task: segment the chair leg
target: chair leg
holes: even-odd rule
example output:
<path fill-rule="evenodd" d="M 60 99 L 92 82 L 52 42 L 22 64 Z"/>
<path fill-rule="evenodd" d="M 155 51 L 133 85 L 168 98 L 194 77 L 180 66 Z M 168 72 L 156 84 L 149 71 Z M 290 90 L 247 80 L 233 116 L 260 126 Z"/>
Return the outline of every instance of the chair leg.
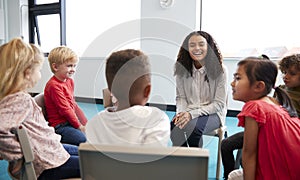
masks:
<path fill-rule="evenodd" d="M 242 149 L 238 149 L 235 162 L 234 169 L 239 169 L 240 165 L 241 165 L 242 153 Z"/>
<path fill-rule="evenodd" d="M 221 166 L 221 143 L 224 138 L 224 134 L 225 132 L 221 130 L 220 130 L 218 134 L 219 134 L 219 138 L 218 136 L 219 140 L 218 145 L 217 162 L 216 173 L 216 177 L 218 180 L 220 176 Z"/>

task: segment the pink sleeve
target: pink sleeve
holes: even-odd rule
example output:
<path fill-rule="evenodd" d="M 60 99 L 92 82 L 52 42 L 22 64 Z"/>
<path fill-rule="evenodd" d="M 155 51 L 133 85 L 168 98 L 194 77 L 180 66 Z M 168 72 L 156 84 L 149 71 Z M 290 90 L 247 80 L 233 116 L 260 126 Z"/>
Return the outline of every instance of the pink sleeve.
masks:
<path fill-rule="evenodd" d="M 250 117 L 256 120 L 258 124 L 263 123 L 265 123 L 265 114 L 263 106 L 259 100 L 255 101 L 250 101 L 246 103 L 243 107 L 241 112 L 239 113 L 237 117 L 238 117 L 239 123 L 238 121 L 238 126 L 240 126 L 244 127 L 245 125 L 245 117 Z"/>

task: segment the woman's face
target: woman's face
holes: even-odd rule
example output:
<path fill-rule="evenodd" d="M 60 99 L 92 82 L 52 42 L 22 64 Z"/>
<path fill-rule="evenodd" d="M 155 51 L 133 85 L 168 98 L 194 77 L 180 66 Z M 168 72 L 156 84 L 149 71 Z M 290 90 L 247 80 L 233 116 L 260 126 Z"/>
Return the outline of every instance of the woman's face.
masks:
<path fill-rule="evenodd" d="M 207 53 L 207 42 L 205 38 L 200 35 L 192 35 L 189 40 L 188 43 L 188 50 L 191 57 L 194 61 L 201 61 L 206 57 Z"/>

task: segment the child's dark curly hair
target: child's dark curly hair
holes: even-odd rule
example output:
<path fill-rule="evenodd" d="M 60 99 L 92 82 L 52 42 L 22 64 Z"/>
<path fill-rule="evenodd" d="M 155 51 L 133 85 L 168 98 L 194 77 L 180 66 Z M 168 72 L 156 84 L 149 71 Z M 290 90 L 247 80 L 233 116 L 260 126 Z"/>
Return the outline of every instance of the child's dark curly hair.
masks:
<path fill-rule="evenodd" d="M 296 69 L 300 71 L 300 54 L 292 54 L 294 55 L 290 55 L 283 58 L 279 63 L 279 69 L 283 72 L 290 68 L 291 67 L 296 67 Z"/>

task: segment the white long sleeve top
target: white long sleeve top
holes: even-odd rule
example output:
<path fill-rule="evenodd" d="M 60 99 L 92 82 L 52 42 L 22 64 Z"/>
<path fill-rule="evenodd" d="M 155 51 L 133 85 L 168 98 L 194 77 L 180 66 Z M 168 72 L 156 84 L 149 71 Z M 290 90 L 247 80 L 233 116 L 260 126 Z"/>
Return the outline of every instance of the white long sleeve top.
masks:
<path fill-rule="evenodd" d="M 227 68 L 222 64 L 223 72 L 225 73 L 222 73 L 214 80 L 208 77 L 206 71 L 205 66 L 199 69 L 193 68 L 193 76 L 176 76 L 176 113 L 183 112 L 189 112 L 193 119 L 199 116 L 212 114 L 217 113 L 221 121 L 221 124 L 224 126 L 227 109 L 227 92 L 228 94 L 227 85 L 227 79 L 228 75 Z"/>

